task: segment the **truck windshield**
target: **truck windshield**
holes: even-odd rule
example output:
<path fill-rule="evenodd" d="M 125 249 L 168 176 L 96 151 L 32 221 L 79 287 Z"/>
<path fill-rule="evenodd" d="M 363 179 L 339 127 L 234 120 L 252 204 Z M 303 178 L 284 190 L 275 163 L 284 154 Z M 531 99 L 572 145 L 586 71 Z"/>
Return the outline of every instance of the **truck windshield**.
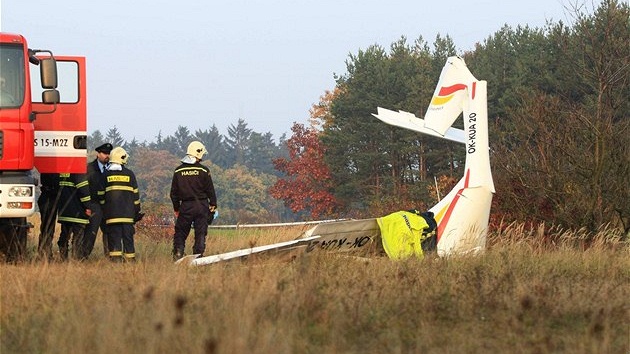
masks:
<path fill-rule="evenodd" d="M 24 97 L 25 87 L 25 75 L 24 54 L 23 47 L 19 45 L 0 45 L 0 107 L 5 108 L 18 107 L 22 105 Z"/>

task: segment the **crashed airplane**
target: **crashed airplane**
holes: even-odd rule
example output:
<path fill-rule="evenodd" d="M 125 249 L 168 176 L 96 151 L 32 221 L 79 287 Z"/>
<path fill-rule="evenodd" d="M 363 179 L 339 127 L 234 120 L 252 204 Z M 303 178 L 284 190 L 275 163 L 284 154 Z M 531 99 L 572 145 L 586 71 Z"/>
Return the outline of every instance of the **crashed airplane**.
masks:
<path fill-rule="evenodd" d="M 476 79 L 469 70 L 461 57 L 449 57 L 441 73 L 440 78 L 424 119 L 418 118 L 414 114 L 401 111 L 397 112 L 378 107 L 374 116 L 385 123 L 418 132 L 461 143 L 463 144 L 466 152 L 464 175 L 450 192 L 428 211 L 433 214 L 437 227 L 437 254 L 442 257 L 454 255 L 481 252 L 485 247 L 492 197 L 495 191 L 490 165 L 489 150 L 487 104 L 487 83 Z M 271 251 L 291 250 L 300 248 L 307 252 L 318 250 L 332 250 L 340 252 L 354 252 L 370 247 L 388 248 L 381 234 L 383 218 L 323 222 L 306 231 L 297 239 L 269 245 L 248 248 L 226 253 L 201 257 L 194 255 L 184 257 L 175 263 L 197 266 L 205 265 L 233 259 L 243 258 L 254 254 Z M 463 112 L 464 130 L 450 127 Z M 404 258 L 392 256 L 389 251 L 385 253 L 392 258 Z"/>

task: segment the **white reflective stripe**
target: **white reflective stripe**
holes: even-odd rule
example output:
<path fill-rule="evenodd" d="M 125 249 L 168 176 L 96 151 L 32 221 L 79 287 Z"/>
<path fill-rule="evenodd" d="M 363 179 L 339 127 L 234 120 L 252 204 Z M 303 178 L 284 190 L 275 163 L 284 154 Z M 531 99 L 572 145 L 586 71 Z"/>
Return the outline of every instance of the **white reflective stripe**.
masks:
<path fill-rule="evenodd" d="M 86 136 L 86 131 L 35 131 L 34 147 L 35 149 L 35 156 L 40 157 L 84 157 L 88 154 L 86 149 L 75 149 L 73 145 L 74 139 L 77 136 Z"/>

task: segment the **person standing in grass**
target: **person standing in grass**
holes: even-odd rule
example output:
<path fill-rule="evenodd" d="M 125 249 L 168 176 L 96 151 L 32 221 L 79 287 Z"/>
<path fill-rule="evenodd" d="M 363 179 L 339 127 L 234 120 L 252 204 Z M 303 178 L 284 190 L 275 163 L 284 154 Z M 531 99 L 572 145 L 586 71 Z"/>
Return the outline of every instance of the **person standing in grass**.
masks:
<path fill-rule="evenodd" d="M 82 252 L 85 229 L 88 223 L 91 213 L 91 199 L 88 180 L 86 174 L 77 174 L 63 173 L 59 175 L 59 184 L 60 192 L 58 215 L 58 221 L 61 225 L 61 231 L 58 243 L 60 254 L 62 260 L 67 260 L 69 255 L 69 250 L 70 240 L 72 243 L 72 255 L 74 259 L 83 260 L 86 258 Z"/>
<path fill-rule="evenodd" d="M 201 164 L 202 158 L 207 151 L 204 145 L 198 141 L 193 141 L 188 146 L 186 156 L 181 159 L 182 164 L 175 169 L 170 192 L 170 196 L 176 218 L 173 246 L 173 259 L 177 260 L 184 256 L 185 242 L 194 223 L 194 236 L 193 253 L 202 256 L 205 250 L 208 225 L 211 215 L 215 212 L 217 205 L 215 190 L 209 168 Z"/>
<path fill-rule="evenodd" d="M 109 258 L 112 262 L 135 261 L 136 257 L 134 239 L 135 229 L 134 224 L 142 218 L 138 186 L 135 174 L 131 170 L 124 166 L 128 160 L 128 153 L 121 147 L 116 147 L 111 151 L 108 168 L 105 174 L 105 181 L 104 190 L 100 191 L 104 221 L 106 225 L 108 241 L 107 240 Z"/>
<path fill-rule="evenodd" d="M 52 242 L 54 238 L 56 220 L 57 222 L 58 205 L 60 197 L 59 192 L 59 173 L 42 173 L 40 176 L 40 194 L 37 201 L 40 213 L 40 232 L 38 244 L 38 255 L 40 259 L 47 260 L 52 260 Z"/>
<path fill-rule="evenodd" d="M 102 234 L 103 252 L 106 257 L 108 254 L 107 237 L 106 226 L 103 219 L 103 214 L 100 206 L 98 203 L 99 200 L 98 191 L 103 189 L 104 181 L 104 177 L 109 161 L 110 154 L 113 148 L 112 144 L 108 143 L 104 143 L 95 148 L 96 153 L 96 157 L 93 161 L 88 163 L 87 168 L 88 177 L 90 185 L 92 204 L 92 210 L 93 214 L 86 229 L 84 247 L 83 252 L 88 256 L 92 253 L 99 229 L 100 228 Z"/>

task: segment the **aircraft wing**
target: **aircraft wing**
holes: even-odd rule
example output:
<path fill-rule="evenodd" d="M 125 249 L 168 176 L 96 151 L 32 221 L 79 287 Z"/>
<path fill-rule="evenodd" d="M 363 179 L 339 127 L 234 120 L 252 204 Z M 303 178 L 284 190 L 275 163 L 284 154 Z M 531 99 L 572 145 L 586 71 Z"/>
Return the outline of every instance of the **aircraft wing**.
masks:
<path fill-rule="evenodd" d="M 268 245 L 253 247 L 219 254 L 196 258 L 187 263 L 191 266 L 205 265 L 238 258 L 243 258 L 254 254 L 258 254 L 269 251 L 276 251 L 287 250 L 305 246 L 312 240 L 318 238 L 317 236 L 310 237 L 282 242 Z M 180 263 L 186 263 L 185 261 Z"/>
<path fill-rule="evenodd" d="M 375 218 L 367 219 L 335 221 L 323 222 L 304 232 L 298 239 L 267 245 L 248 248 L 199 258 L 195 255 L 186 256 L 174 263 L 191 266 L 206 265 L 229 260 L 245 258 L 251 255 L 275 251 L 274 252 L 292 250 L 298 248 L 304 248 L 307 253 L 319 250 L 349 252 L 369 251 L 381 233 Z"/>
<path fill-rule="evenodd" d="M 441 135 L 434 130 L 425 127 L 425 121 L 411 113 L 402 111 L 398 111 L 398 112 L 379 107 L 377 109 L 377 114 L 372 115 L 385 123 L 418 132 L 465 144 L 466 142 L 465 135 L 463 130 L 451 127 L 446 131 L 444 136 Z"/>
<path fill-rule="evenodd" d="M 308 230 L 304 233 L 303 237 L 318 237 L 313 239 L 307 244 L 306 252 L 318 250 L 331 250 L 345 252 L 350 252 L 368 249 L 380 234 L 380 230 L 377 222 L 375 218 L 368 219 L 348 220 L 322 223 Z"/>

